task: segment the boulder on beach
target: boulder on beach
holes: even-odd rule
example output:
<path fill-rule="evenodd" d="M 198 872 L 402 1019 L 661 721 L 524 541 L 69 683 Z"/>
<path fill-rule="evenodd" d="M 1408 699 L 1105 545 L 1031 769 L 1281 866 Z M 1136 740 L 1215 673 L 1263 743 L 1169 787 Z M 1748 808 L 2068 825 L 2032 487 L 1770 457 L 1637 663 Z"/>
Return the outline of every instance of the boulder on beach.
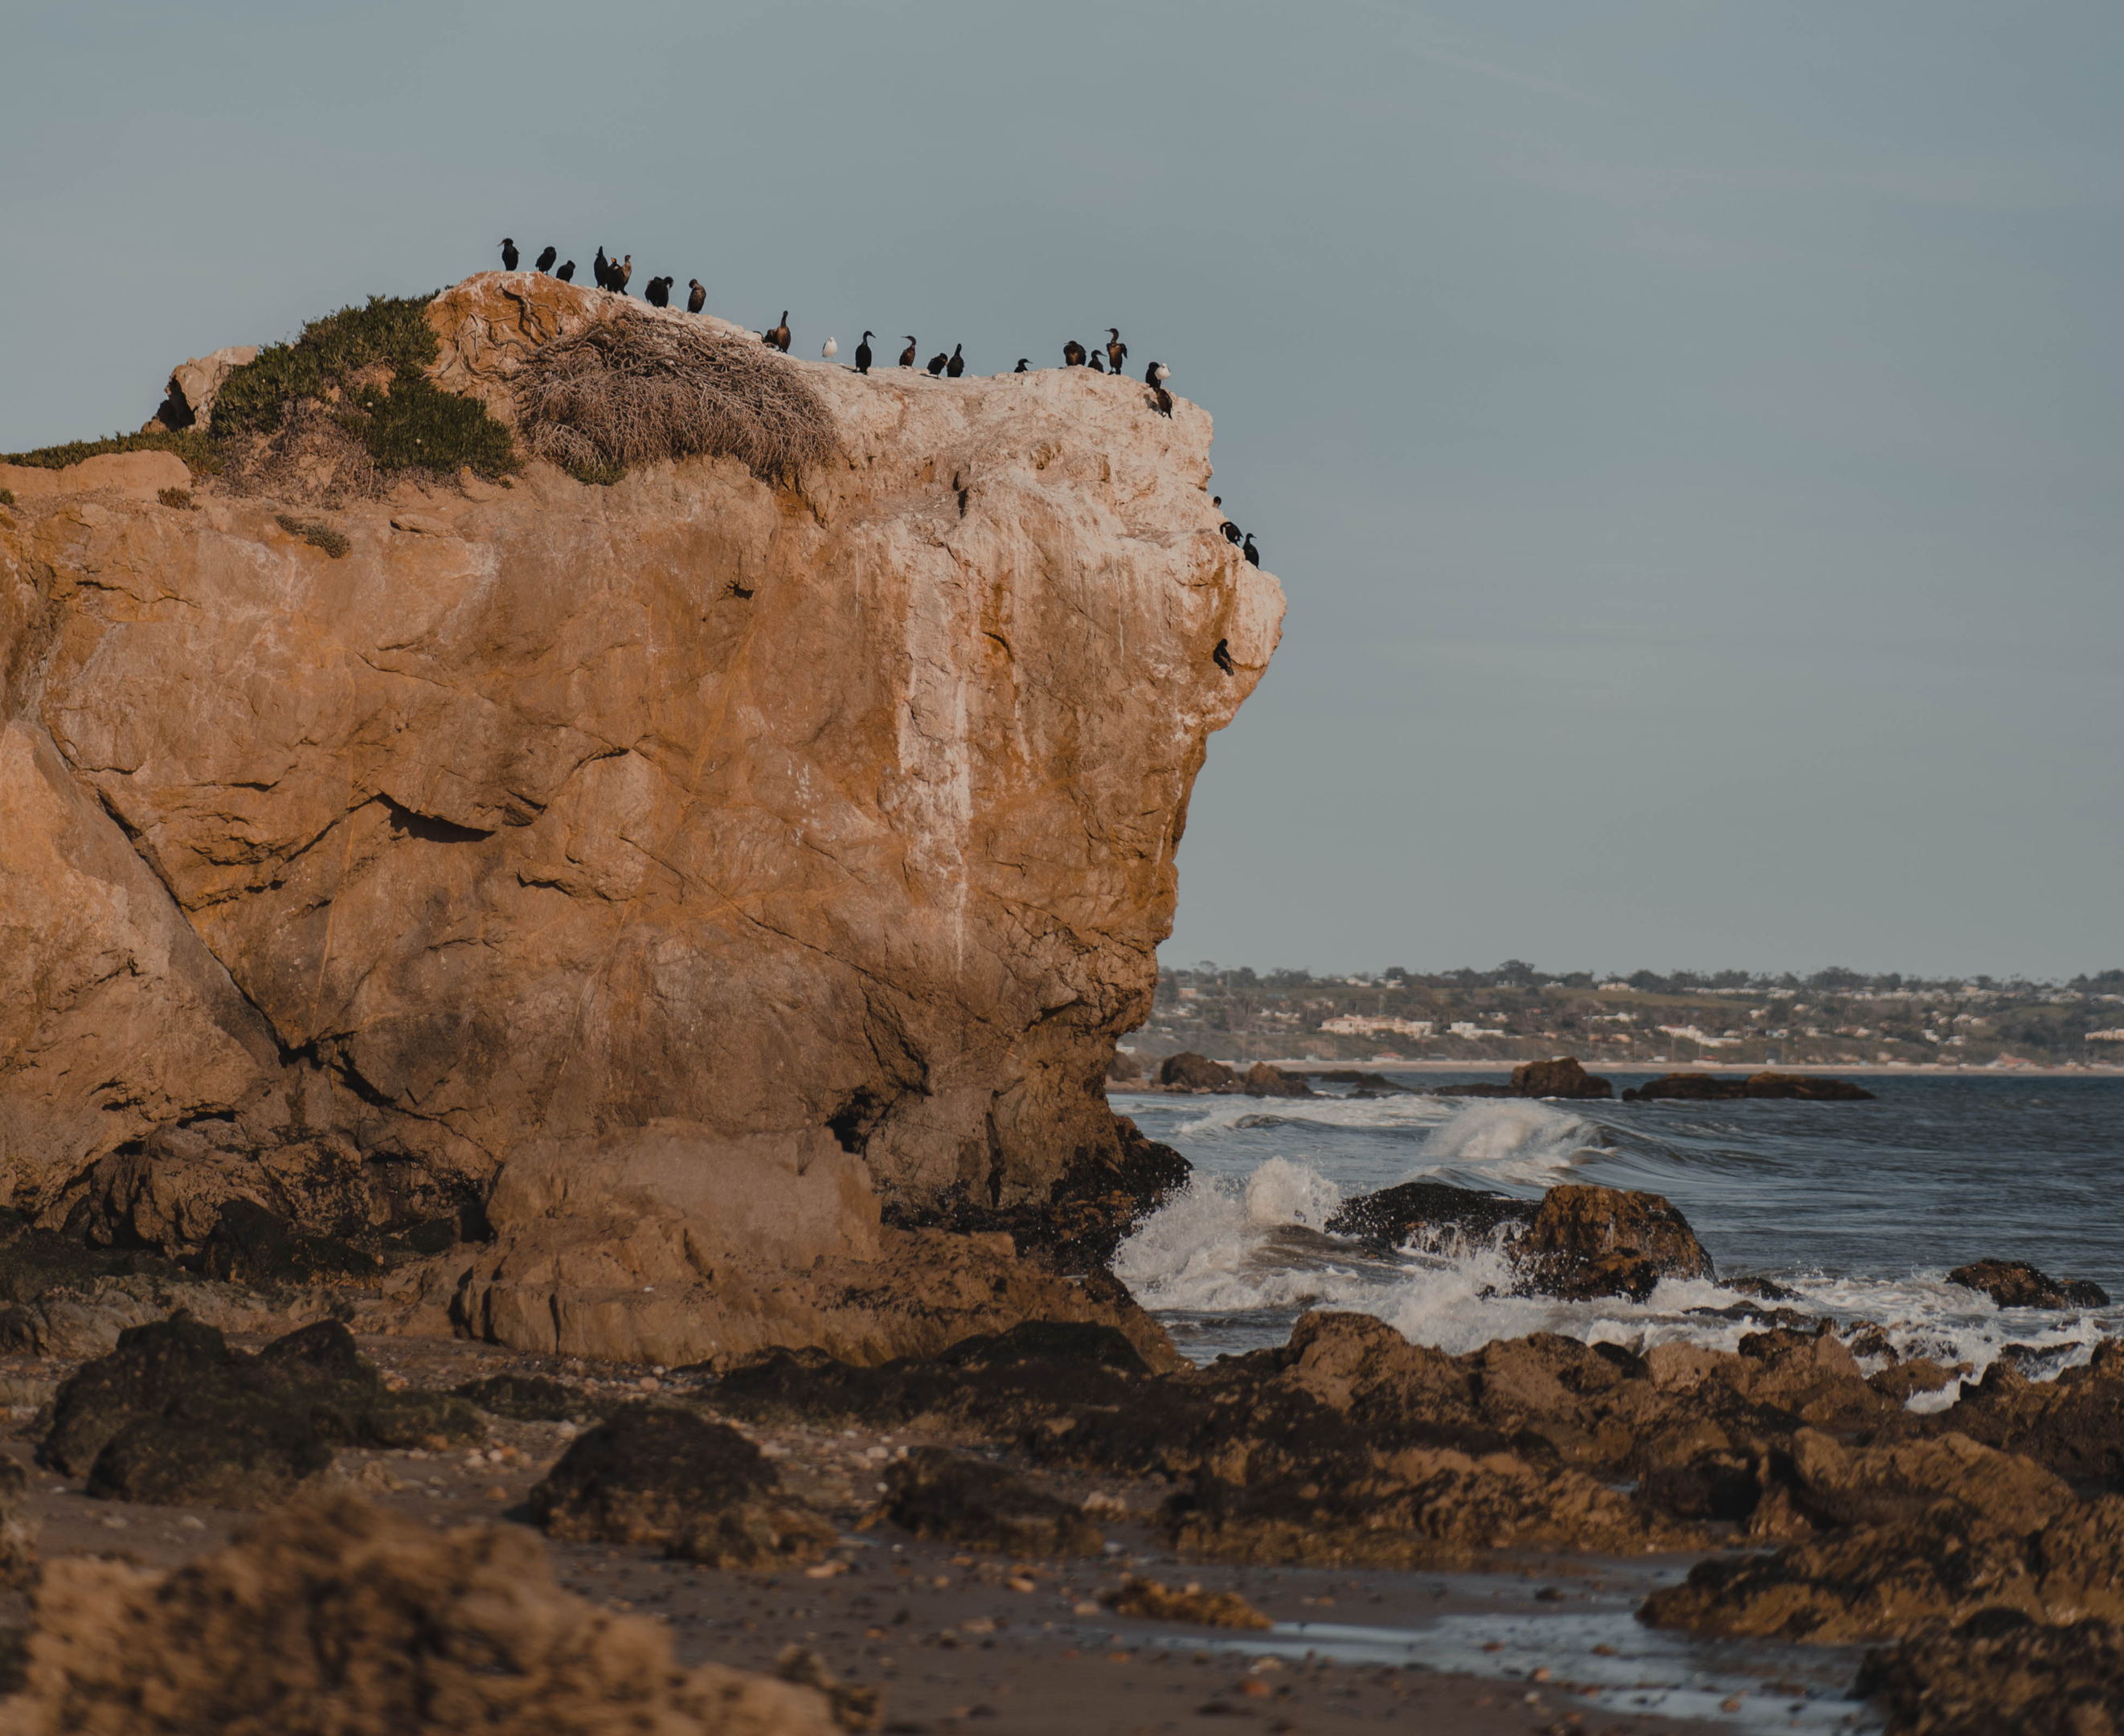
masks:
<path fill-rule="evenodd" d="M 1117 1048 L 1107 1068 L 1107 1078 L 1111 1083 L 1131 1083 L 1144 1080 L 1145 1070 L 1141 1060 L 1136 1054 Z"/>
<path fill-rule="evenodd" d="M 1286 1071 L 1266 1062 L 1253 1063 L 1241 1081 L 1241 1089 L 1249 1096 L 1297 1098 L 1313 1095 L 1304 1075 Z"/>
<path fill-rule="evenodd" d="M 1166 1057 L 1159 1067 L 1158 1083 L 1168 1089 L 1224 1093 L 1235 1092 L 1241 1089 L 1238 1076 L 1227 1066 L 1192 1051 L 1184 1051 Z"/>
<path fill-rule="evenodd" d="M 682 1405 L 641 1401 L 623 1405 L 602 1424 L 577 1437 L 528 1498 L 532 1517 L 551 1535 L 567 1541 L 659 1545 L 670 1556 L 733 1569 L 799 1564 L 819 1559 L 836 1541 L 833 1527 L 782 1489 L 779 1473 L 754 1445 L 731 1427 Z"/>
<path fill-rule="evenodd" d="M 1850 1081 L 1764 1070 L 1740 1080 L 1708 1072 L 1672 1073 L 1623 1091 L 1622 1101 L 1720 1101 L 1752 1099 L 1816 1101 L 1873 1101 L 1874 1094 Z"/>
<path fill-rule="evenodd" d="M 2110 1299 L 2105 1290 L 2090 1281 L 2058 1281 L 2028 1262 L 1985 1259 L 1950 1271 L 1949 1282 L 1986 1294 L 1999 1306 L 2055 1310 L 2107 1307 Z"/>
<path fill-rule="evenodd" d="M 274 1505 L 329 1466 L 336 1447 L 439 1449 L 484 1439 L 486 1427 L 467 1402 L 444 1393 L 388 1390 L 341 1323 L 325 1320 L 282 1337 L 254 1356 L 230 1348 L 219 1329 L 182 1317 L 126 1329 L 112 1353 L 83 1366 L 59 1386 L 37 1461 L 66 1476 L 84 1478 L 90 1498 L 244 1508 Z"/>

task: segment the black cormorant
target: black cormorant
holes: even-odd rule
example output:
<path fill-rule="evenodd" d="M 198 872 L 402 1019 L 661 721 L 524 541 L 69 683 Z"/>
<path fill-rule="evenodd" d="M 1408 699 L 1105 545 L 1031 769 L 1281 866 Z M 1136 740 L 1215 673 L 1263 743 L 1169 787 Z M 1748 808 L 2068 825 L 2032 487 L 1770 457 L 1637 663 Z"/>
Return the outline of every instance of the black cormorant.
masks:
<path fill-rule="evenodd" d="M 550 245 L 544 248 L 536 261 L 535 269 L 541 273 L 549 273 L 558 256 L 557 248 Z"/>
<path fill-rule="evenodd" d="M 609 289 L 611 286 L 611 264 L 600 245 L 598 249 L 594 261 L 594 276 L 597 286 L 602 289 Z"/>
<path fill-rule="evenodd" d="M 626 294 L 632 272 L 632 256 L 629 252 L 621 262 L 611 268 L 613 289 L 620 294 Z"/>
<path fill-rule="evenodd" d="M 962 346 L 955 343 L 955 348 L 947 365 L 947 374 L 952 379 L 958 379 L 963 374 L 965 365 L 961 354 Z"/>
<path fill-rule="evenodd" d="M 1089 365 L 1093 371 L 1103 374 L 1107 370 L 1100 352 L 1093 351 L 1089 353 L 1088 359 Z"/>
<path fill-rule="evenodd" d="M 1226 519 L 1220 525 L 1220 529 L 1227 541 L 1237 546 L 1242 540 L 1242 534 L 1237 525 Z"/>
<path fill-rule="evenodd" d="M 1110 341 L 1105 348 L 1113 374 L 1118 376 L 1123 373 L 1125 361 L 1129 350 L 1127 346 L 1121 341 L 1118 328 L 1110 328 Z"/>
<path fill-rule="evenodd" d="M 927 365 L 927 372 L 933 377 L 940 376 L 950 358 L 943 352 L 940 351 L 932 357 Z"/>
<path fill-rule="evenodd" d="M 1077 366 L 1084 365 L 1087 356 L 1084 346 L 1078 341 L 1073 340 L 1066 342 L 1064 347 L 1065 366 Z"/>
<path fill-rule="evenodd" d="M 785 355 L 789 351 L 792 338 L 787 322 L 787 311 L 785 308 L 777 327 L 770 330 L 766 335 L 767 341 L 773 345 Z"/>
<path fill-rule="evenodd" d="M 868 340 L 875 334 L 867 329 L 863 333 L 855 353 L 855 368 L 859 374 L 867 374 L 873 357 Z"/>
<path fill-rule="evenodd" d="M 1248 533 L 1245 536 L 1242 551 L 1249 564 L 1257 567 L 1260 567 L 1260 556 L 1252 534 Z"/>
<path fill-rule="evenodd" d="M 660 277 L 652 277 L 645 286 L 645 298 L 652 306 L 660 308 L 668 307 L 670 279 Z"/>
<path fill-rule="evenodd" d="M 573 260 L 570 259 L 559 266 L 554 275 L 560 282 L 571 282 L 576 266 Z"/>
<path fill-rule="evenodd" d="M 904 369 L 914 368 L 917 350 L 916 340 L 912 335 L 909 335 L 906 347 L 900 355 L 898 365 Z"/>
<path fill-rule="evenodd" d="M 687 304 L 687 312 L 696 315 L 701 313 L 705 304 L 706 294 L 705 288 L 696 280 L 689 280 L 689 294 Z"/>
<path fill-rule="evenodd" d="M 1013 372 L 1018 374 L 1023 374 L 1029 371 L 1029 359 L 1021 357 L 1018 360 Z"/>
<path fill-rule="evenodd" d="M 505 238 L 500 244 L 505 271 L 515 272 L 518 266 L 519 255 L 512 238 Z"/>

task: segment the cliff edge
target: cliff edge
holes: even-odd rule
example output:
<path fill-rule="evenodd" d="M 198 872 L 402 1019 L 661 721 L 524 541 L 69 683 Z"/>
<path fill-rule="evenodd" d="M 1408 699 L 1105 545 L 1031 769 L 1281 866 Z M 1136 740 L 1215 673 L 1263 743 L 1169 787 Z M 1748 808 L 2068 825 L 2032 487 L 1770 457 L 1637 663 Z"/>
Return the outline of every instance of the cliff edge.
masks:
<path fill-rule="evenodd" d="M 176 491 L 149 454 L 44 473 L 0 515 L 0 1196 L 51 1227 L 195 1258 L 239 1201 L 324 1237 L 448 1221 L 484 1236 L 426 1275 L 418 1315 L 522 1346 L 688 1362 L 789 1342 L 874 1360 L 1038 1313 L 1099 1316 L 1119 1304 L 1012 1258 L 1003 1240 L 892 1228 L 957 1200 L 1008 1208 L 1122 1161 L 1130 1130 L 1106 1108 L 1102 1076 L 1116 1037 L 1147 1015 L 1177 892 L 1172 857 L 1206 744 L 1260 680 L 1280 633 L 1281 590 L 1222 539 L 1207 492 L 1210 418 L 1183 399 L 1162 416 L 1141 384 L 1072 369 L 950 382 L 781 360 L 825 407 L 833 455 L 778 485 L 731 456 L 650 464 L 597 487 L 536 459 L 500 482 L 409 478 L 337 495 L 300 463 Z M 524 272 L 476 276 L 429 303 L 436 383 L 515 424 L 519 377 L 544 347 L 602 322 L 688 318 Z"/>

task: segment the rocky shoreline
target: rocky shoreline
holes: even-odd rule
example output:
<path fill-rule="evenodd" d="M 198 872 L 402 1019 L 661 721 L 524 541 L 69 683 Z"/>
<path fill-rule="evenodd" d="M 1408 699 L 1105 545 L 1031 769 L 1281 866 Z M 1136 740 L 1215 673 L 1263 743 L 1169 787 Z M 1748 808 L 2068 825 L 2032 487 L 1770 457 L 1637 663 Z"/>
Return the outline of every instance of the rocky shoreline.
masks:
<path fill-rule="evenodd" d="M 1190 1602 L 1163 1579 L 1154 1593 L 1110 1570 L 1117 1554 L 1243 1574 L 1304 1569 L 1378 1577 L 1683 1554 L 1698 1564 L 1642 1602 L 1640 1622 L 1701 1635 L 1870 1649 L 1860 1676 L 1898 1731 L 1977 1730 L 1992 1715 L 2080 1736 L 2088 1729 L 2026 1689 L 2032 1658 L 2073 1687 L 2059 1706 L 2112 1707 L 2124 1597 L 2124 1345 L 2039 1383 L 2002 1359 L 1978 1381 L 1866 1341 L 1864 1322 L 1805 1333 L 1773 1324 L 1727 1353 L 1671 1343 L 1645 1352 L 1539 1334 L 1457 1357 L 1416 1345 L 1369 1315 L 1306 1314 L 1284 1346 L 1185 1367 L 1102 1321 L 1028 1321 L 922 1355 L 867 1362 L 789 1348 L 697 1367 L 591 1376 L 580 1360 L 513 1358 L 466 1342 L 356 1338 L 330 1317 L 242 1348 L 190 1315 L 126 1325 L 101 1357 L 36 1359 L 45 1377 L 6 1387 L 37 1469 L 1 1493 L 12 1582 L 38 1588 L 26 1654 L 33 1683 L 79 1613 L 140 1592 L 49 1573 L 71 1560 L 21 1523 L 31 1482 L 57 1475 L 71 1501 L 120 1512 L 229 1509 L 278 1514 L 251 1545 L 280 1560 L 336 1536 L 366 1555 L 441 1548 L 346 1503 L 401 1486 L 408 1461 L 463 1461 L 498 1482 L 507 1516 L 560 1546 L 610 1550 L 712 1577 L 842 1575 L 869 1546 L 942 1550 L 1110 1621 L 1180 1619 L 1197 1629 L 1260 1621 L 1234 1578 Z M 1559 1294 L 1633 1292 L 1664 1273 L 1709 1273 L 1710 1261 L 1681 1216 L 1657 1196 L 1560 1187 L 1539 1204 L 1419 1183 L 1349 1202 L 1337 1232 L 1385 1245 L 1446 1235 L 1508 1235 L 1530 1286 Z M 860 1654 L 815 1668 L 824 1715 L 855 1729 L 900 1682 L 859 1671 Z M 2061 1298 L 2071 1287 L 1995 1260 L 1971 1271 Z M 1050 1244 L 1098 1269 L 1068 1213 Z M 1952 1387 L 1954 1402 L 1920 1414 L 1905 1401 Z M 486 1371 L 444 1385 L 438 1372 L 472 1364 Z M 7 1347 L 17 1367 L 35 1348 L 17 1334 Z"/>

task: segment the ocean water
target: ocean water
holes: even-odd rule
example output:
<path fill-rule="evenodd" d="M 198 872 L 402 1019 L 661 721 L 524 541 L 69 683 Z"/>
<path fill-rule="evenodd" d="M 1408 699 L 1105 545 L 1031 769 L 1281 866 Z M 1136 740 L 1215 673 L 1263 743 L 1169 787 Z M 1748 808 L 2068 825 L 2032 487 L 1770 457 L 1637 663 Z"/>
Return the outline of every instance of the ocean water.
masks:
<path fill-rule="evenodd" d="M 1873 1103 L 1624 1103 L 1338 1095 L 1299 1100 L 1111 1093 L 1112 1106 L 1196 1164 L 1190 1188 L 1141 1224 L 1120 1249 L 1115 1270 L 1195 1359 L 1283 1342 L 1295 1316 L 1311 1306 L 1362 1310 L 1387 1320 L 1413 1340 L 1456 1353 L 1541 1329 L 1641 1349 L 1673 1338 L 1732 1350 L 1769 1306 L 1726 1287 L 1737 1276 L 1768 1276 L 1797 1293 L 1785 1306 L 1854 1332 L 1865 1322 L 1881 1327 L 1900 1353 L 1985 1369 L 2008 1345 L 2032 1378 L 2085 1361 L 2099 1339 L 2124 1330 L 2124 1080 L 1895 1075 L 1865 1079 Z M 1683 1211 L 1715 1261 L 1718 1281 L 1666 1281 L 1642 1306 L 1617 1299 L 1579 1304 L 1507 1295 L 1511 1273 L 1494 1246 L 1453 1260 L 1409 1253 L 1374 1259 L 1323 1228 L 1342 1198 L 1420 1177 L 1533 1197 L 1560 1182 L 1590 1183 L 1661 1193 Z M 2117 1301 L 2110 1308 L 2059 1312 L 1999 1309 L 1985 1296 L 1945 1282 L 1950 1268 L 1985 1257 L 2030 1261 L 2057 1279 L 2093 1279 Z M 1386 1073 L 1421 1091 L 1461 1075 Z M 1920 1409 L 1952 1402 L 1952 1386 L 1911 1402 Z M 1618 1091 L 1651 1075 L 1613 1075 Z"/>

